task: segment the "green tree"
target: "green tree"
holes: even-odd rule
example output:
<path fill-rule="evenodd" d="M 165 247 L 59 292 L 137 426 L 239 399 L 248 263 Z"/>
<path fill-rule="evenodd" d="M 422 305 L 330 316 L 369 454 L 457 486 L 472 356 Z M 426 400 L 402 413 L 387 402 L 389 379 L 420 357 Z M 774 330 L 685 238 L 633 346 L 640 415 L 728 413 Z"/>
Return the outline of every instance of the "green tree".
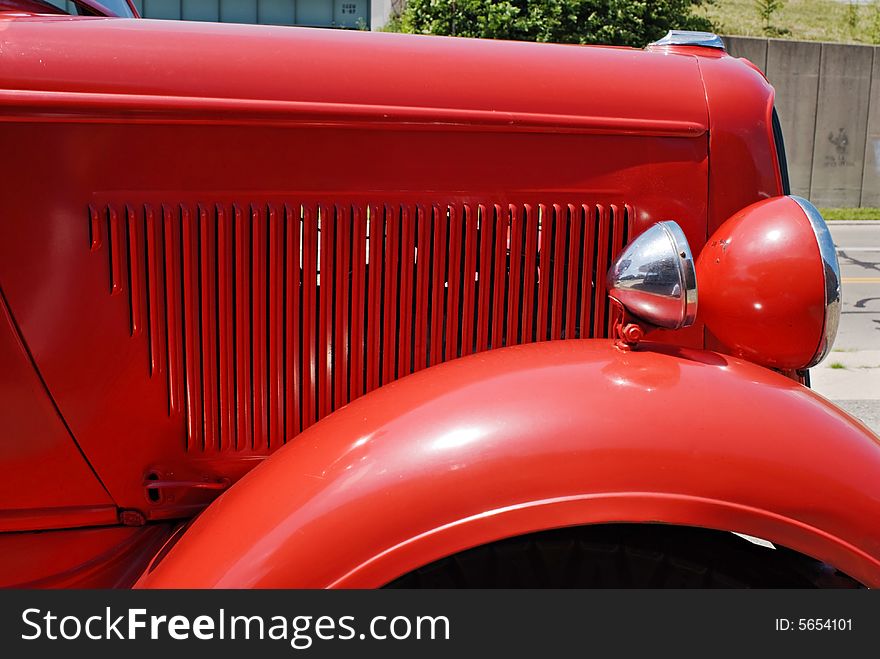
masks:
<path fill-rule="evenodd" d="M 774 14 L 784 6 L 784 0 L 756 0 L 755 5 L 757 11 L 763 23 L 762 29 L 767 36 L 779 36 L 781 32 L 779 29 L 772 25 L 772 19 Z"/>
<path fill-rule="evenodd" d="M 393 18 L 386 29 L 399 32 L 563 43 L 628 45 L 640 47 L 662 36 L 670 29 L 711 30 L 712 26 L 708 19 L 697 14 L 696 9 L 715 0 L 414 0 L 408 0 L 403 10 Z"/>

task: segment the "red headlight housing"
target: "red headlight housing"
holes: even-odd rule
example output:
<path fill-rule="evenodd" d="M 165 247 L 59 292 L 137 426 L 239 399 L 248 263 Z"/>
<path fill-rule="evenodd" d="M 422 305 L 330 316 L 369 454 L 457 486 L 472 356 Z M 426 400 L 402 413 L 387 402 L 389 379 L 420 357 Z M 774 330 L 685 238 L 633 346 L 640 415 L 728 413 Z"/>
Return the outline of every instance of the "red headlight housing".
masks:
<path fill-rule="evenodd" d="M 840 311 L 840 270 L 830 232 L 817 209 L 805 199 L 793 196 L 783 196 L 760 201 L 735 214 L 712 235 L 697 260 L 696 269 L 700 289 L 699 316 L 715 336 L 735 355 L 772 368 L 785 369 L 807 368 L 821 361 L 830 349 L 836 334 Z"/>

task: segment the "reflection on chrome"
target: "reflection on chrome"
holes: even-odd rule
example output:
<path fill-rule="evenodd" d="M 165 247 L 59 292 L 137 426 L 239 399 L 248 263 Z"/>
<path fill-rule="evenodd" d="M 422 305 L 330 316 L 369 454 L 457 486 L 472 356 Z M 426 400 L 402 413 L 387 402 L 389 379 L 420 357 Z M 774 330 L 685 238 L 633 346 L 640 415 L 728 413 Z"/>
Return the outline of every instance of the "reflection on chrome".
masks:
<path fill-rule="evenodd" d="M 670 329 L 677 329 L 691 325 L 695 321 L 697 304 L 697 292 L 694 262 L 688 243 L 681 229 L 675 222 L 665 221 L 653 225 L 632 242 L 617 259 L 608 274 L 608 288 L 610 297 L 616 300 L 633 315 L 653 325 Z"/>

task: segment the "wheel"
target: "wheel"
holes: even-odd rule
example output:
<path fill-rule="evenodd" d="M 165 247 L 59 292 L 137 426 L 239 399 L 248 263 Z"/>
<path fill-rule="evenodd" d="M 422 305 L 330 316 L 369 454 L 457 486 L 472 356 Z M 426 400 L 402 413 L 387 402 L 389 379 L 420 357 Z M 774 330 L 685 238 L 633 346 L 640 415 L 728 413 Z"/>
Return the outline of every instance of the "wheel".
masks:
<path fill-rule="evenodd" d="M 652 524 L 648 525 L 619 524 L 556 529 L 503 540 L 468 550 L 440 560 L 402 576 L 385 587 L 392 588 L 802 588 L 831 587 L 860 588 L 860 584 L 830 566 L 785 548 L 767 548 L 730 533 L 705 529 Z"/>

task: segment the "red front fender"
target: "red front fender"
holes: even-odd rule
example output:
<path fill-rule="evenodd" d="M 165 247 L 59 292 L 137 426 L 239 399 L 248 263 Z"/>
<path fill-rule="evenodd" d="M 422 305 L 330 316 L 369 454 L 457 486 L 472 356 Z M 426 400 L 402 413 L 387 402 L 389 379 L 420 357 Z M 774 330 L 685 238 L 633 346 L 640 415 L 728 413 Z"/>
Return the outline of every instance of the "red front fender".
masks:
<path fill-rule="evenodd" d="M 870 586 L 880 586 L 880 448 L 876 436 L 813 392 L 771 371 L 719 354 L 658 347 L 625 353 L 605 341 L 560 341 L 495 350 L 446 363 L 394 382 L 356 401 L 307 430 L 212 504 L 140 585 L 154 587 L 378 587 L 411 570 L 458 551 L 498 539 L 560 526 L 613 522 L 659 522 L 731 530 L 762 537 L 830 563 Z"/>

